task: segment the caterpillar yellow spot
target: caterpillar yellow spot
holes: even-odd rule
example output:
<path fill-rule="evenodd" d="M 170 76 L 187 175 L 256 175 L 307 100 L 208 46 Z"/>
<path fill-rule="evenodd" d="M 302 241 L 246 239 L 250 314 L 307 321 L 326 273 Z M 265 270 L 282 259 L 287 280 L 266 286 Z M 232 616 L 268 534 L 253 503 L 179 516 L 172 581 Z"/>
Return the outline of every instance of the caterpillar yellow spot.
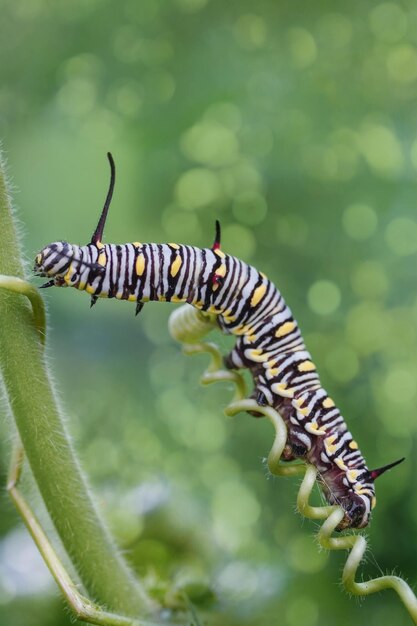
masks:
<path fill-rule="evenodd" d="M 268 357 L 267 355 L 262 353 L 262 350 L 258 349 L 251 349 L 253 350 L 245 351 L 245 352 L 250 360 L 252 360 L 256 362 L 261 362 L 265 361 Z"/>
<path fill-rule="evenodd" d="M 128 301 L 132 302 L 136 302 L 137 300 L 137 296 L 134 294 L 129 294 L 128 299 Z"/>
<path fill-rule="evenodd" d="M 42 261 L 42 256 L 39 252 L 39 255 L 38 253 L 35 259 L 35 263 L 38 265 L 40 265 Z"/>
<path fill-rule="evenodd" d="M 348 445 L 349 445 L 349 448 L 353 450 L 357 450 L 358 449 L 358 445 L 356 441 L 355 440 L 351 440 L 353 441 L 350 441 Z"/>
<path fill-rule="evenodd" d="M 271 388 L 272 392 L 282 397 L 293 398 L 294 392 L 292 388 L 287 389 L 287 384 L 285 383 L 276 383 L 271 386 Z"/>
<path fill-rule="evenodd" d="M 69 281 L 70 283 L 71 277 L 73 272 L 72 263 L 71 263 L 65 275 L 64 276 L 64 281 L 68 283 Z"/>
<path fill-rule="evenodd" d="M 278 338 L 282 337 L 292 332 L 295 328 L 295 323 L 293 322 L 288 321 L 281 325 L 275 333 L 275 336 Z"/>
<path fill-rule="evenodd" d="M 233 334 L 239 335 L 252 334 L 253 331 L 251 327 L 247 325 L 245 326 L 238 326 L 233 332 Z"/>
<path fill-rule="evenodd" d="M 146 263 L 145 258 L 143 254 L 139 254 L 136 261 L 136 272 L 138 276 L 142 276 L 144 272 Z"/>
<path fill-rule="evenodd" d="M 224 258 L 226 256 L 224 252 L 220 249 L 219 248 L 215 250 L 214 249 L 214 253 L 221 258 Z"/>
<path fill-rule="evenodd" d="M 96 247 L 100 250 L 102 250 L 104 248 L 104 244 L 100 241 L 96 242 Z"/>
<path fill-rule="evenodd" d="M 323 400 L 322 405 L 325 408 L 331 408 L 335 406 L 335 404 L 333 400 L 329 397 L 328 397 Z"/>
<path fill-rule="evenodd" d="M 175 249 L 179 249 L 180 246 L 176 243 L 171 243 L 167 244 L 172 248 Z"/>
<path fill-rule="evenodd" d="M 350 482 L 354 483 L 360 473 L 360 471 L 359 470 L 351 469 L 352 470 L 348 470 L 346 474 L 349 481 Z"/>
<path fill-rule="evenodd" d="M 271 368 L 267 370 L 267 374 L 268 373 L 270 377 L 276 377 L 279 373 L 279 368 Z"/>
<path fill-rule="evenodd" d="M 174 294 L 171 298 L 171 302 L 176 303 L 183 302 L 184 300 L 184 299 L 179 297 L 175 295 Z"/>
<path fill-rule="evenodd" d="M 220 267 L 216 269 L 215 274 L 220 277 L 224 277 L 226 273 L 226 265 L 221 265 Z"/>
<path fill-rule="evenodd" d="M 315 370 L 316 368 L 313 362 L 308 360 L 307 360 L 298 364 L 297 369 L 301 372 L 307 372 Z"/>
<path fill-rule="evenodd" d="M 95 290 L 95 289 L 92 285 L 88 284 L 85 286 L 85 290 L 90 294 L 94 294 Z M 80 288 L 82 288 L 81 286 L 81 282 L 80 284 Z"/>
<path fill-rule="evenodd" d="M 101 252 L 99 255 L 97 263 L 102 266 L 105 267 L 107 262 L 107 258 L 105 252 Z"/>
<path fill-rule="evenodd" d="M 253 294 L 250 302 L 250 306 L 253 307 L 257 305 L 261 300 L 265 294 L 267 288 L 267 284 L 263 284 L 258 287 L 255 290 Z"/>
<path fill-rule="evenodd" d="M 138 248 L 142 247 L 142 243 L 138 242 L 133 242 L 133 244 L 132 245 L 137 248 Z"/>
<path fill-rule="evenodd" d="M 308 433 L 318 436 L 319 435 L 323 435 L 327 434 L 323 427 L 319 428 L 317 423 L 315 422 L 309 422 L 305 424 L 305 428 Z"/>
<path fill-rule="evenodd" d="M 159 295 L 158 297 L 158 301 L 165 302 L 166 300 L 166 296 L 164 295 Z"/>
<path fill-rule="evenodd" d="M 356 483 L 353 487 L 354 491 L 359 495 L 367 495 L 371 496 L 373 495 L 371 490 L 367 488 L 363 488 L 363 485 L 360 483 Z"/>
<path fill-rule="evenodd" d="M 345 471 L 348 469 L 346 465 L 341 457 L 338 457 L 334 460 L 336 464 L 341 470 Z"/>
<path fill-rule="evenodd" d="M 206 310 L 210 313 L 216 314 L 216 315 L 221 313 L 221 309 L 217 309 L 214 305 L 212 305 Z"/>
<path fill-rule="evenodd" d="M 255 342 L 257 338 L 257 337 L 254 333 L 253 335 L 249 335 L 247 338 L 247 340 L 251 343 Z"/>
<path fill-rule="evenodd" d="M 376 497 L 374 496 L 373 498 L 372 496 L 371 507 L 373 509 L 376 507 L 377 501 Z"/>
<path fill-rule="evenodd" d="M 337 439 L 337 435 L 332 435 L 328 437 L 324 440 L 324 443 L 327 455 L 332 455 L 336 450 L 337 446 L 333 444 Z"/>
<path fill-rule="evenodd" d="M 178 273 L 182 264 L 182 259 L 180 255 L 178 254 L 172 264 L 171 263 L 170 273 L 172 277 L 175 277 Z"/>
<path fill-rule="evenodd" d="M 309 409 L 306 407 L 304 408 L 300 408 L 297 410 L 297 414 L 302 414 L 300 415 L 306 417 L 309 413 Z"/>

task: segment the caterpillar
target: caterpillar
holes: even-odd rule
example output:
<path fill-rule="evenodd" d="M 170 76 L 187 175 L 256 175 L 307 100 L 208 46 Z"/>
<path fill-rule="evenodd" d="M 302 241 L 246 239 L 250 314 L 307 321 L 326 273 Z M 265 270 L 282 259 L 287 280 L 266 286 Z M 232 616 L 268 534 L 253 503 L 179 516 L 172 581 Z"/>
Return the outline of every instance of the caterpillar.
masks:
<path fill-rule="evenodd" d="M 402 462 L 403 458 L 374 470 L 369 469 L 339 410 L 320 382 L 315 365 L 304 343 L 297 323 L 279 291 L 265 274 L 235 257 L 221 251 L 221 228 L 217 220 L 213 246 L 201 249 L 190 245 L 148 243 L 104 244 L 102 238 L 115 183 L 115 166 L 112 156 L 108 152 L 111 174 L 109 188 L 99 221 L 89 244 L 82 246 L 59 241 L 48 244 L 36 255 L 34 273 L 50 279 L 42 287 L 73 287 L 91 294 L 91 307 L 101 298 L 113 298 L 135 302 L 137 315 L 147 301 L 185 302 L 208 314 L 215 315 L 218 325 L 223 332 L 237 337 L 236 344 L 224 361 L 226 367 L 232 369 L 249 368 L 255 387 L 252 395 L 259 405 L 269 405 L 279 412 L 286 423 L 288 435 L 282 458 L 285 462 L 301 459 L 316 467 L 324 496 L 329 503 L 341 505 L 345 514 L 337 529 L 366 527 L 376 503 L 374 481 L 384 472 Z"/>

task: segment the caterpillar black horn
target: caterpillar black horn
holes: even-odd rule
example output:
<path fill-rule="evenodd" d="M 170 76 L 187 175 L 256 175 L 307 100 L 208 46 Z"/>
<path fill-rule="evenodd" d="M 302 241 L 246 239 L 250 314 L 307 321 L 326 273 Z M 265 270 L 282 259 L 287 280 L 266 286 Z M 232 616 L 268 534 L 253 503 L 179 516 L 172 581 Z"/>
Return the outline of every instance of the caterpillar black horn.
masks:
<path fill-rule="evenodd" d="M 104 228 L 106 221 L 109 208 L 112 198 L 114 188 L 115 184 L 115 164 L 112 156 L 110 152 L 108 152 L 107 155 L 110 165 L 111 176 L 110 177 L 110 182 L 108 191 L 101 215 L 97 226 L 95 231 L 92 237 L 91 242 L 93 244 L 101 243 L 103 235 Z"/>
<path fill-rule="evenodd" d="M 380 476 L 387 471 L 401 463 L 405 460 L 405 457 L 402 458 L 392 463 L 373 470 L 369 470 L 369 474 L 372 480 L 374 480 Z"/>

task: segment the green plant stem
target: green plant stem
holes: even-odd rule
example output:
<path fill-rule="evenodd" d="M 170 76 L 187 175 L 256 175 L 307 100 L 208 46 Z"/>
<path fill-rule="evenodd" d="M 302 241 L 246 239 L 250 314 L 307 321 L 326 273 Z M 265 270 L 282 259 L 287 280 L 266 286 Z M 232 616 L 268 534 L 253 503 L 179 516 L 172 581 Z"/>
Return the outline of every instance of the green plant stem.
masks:
<path fill-rule="evenodd" d="M 11 410 L 34 477 L 49 513 L 64 547 L 73 563 L 88 594 L 97 602 L 114 611 L 133 616 L 143 614 L 149 603 L 143 589 L 135 579 L 119 553 L 92 500 L 65 428 L 62 415 L 43 354 L 42 348 L 27 300 L 19 294 L 0 289 L 0 369 Z M 0 274 L 24 278 L 24 273 L 2 161 L 0 167 Z"/>

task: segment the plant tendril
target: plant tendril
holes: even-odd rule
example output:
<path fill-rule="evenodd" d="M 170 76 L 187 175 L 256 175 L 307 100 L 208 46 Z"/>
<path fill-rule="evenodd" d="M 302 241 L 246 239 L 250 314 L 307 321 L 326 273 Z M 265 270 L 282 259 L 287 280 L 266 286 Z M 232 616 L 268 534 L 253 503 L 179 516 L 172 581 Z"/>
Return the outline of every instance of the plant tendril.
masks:
<path fill-rule="evenodd" d="M 169 329 L 174 339 L 184 344 L 183 351 L 188 355 L 207 353 L 211 356 L 211 360 L 201 379 L 201 383 L 205 385 L 222 381 L 234 383 L 236 389 L 233 401 L 224 409 L 225 415 L 232 416 L 245 411 L 255 411 L 267 417 L 275 427 L 275 437 L 268 459 L 268 466 L 271 472 L 276 475 L 286 476 L 304 473 L 304 477 L 298 493 L 297 507 L 301 515 L 310 519 L 324 520 L 318 534 L 318 540 L 321 546 L 328 550 L 350 550 L 342 575 L 342 582 L 346 590 L 353 595 L 367 595 L 390 588 L 396 592 L 416 625 L 417 623 L 417 598 L 408 584 L 400 577 L 391 575 L 383 576 L 363 582 L 355 582 L 356 573 L 366 550 L 367 542 L 363 535 L 351 534 L 332 536 L 344 516 L 343 508 L 337 505 L 319 507 L 310 505 L 309 499 L 316 482 L 317 472 L 314 466 L 303 463 L 284 465 L 280 460 L 287 438 L 287 431 L 284 421 L 276 410 L 269 406 L 259 406 L 255 400 L 245 398 L 246 388 L 243 378 L 238 372 L 223 369 L 223 358 L 216 344 L 201 341 L 204 336 L 217 327 L 215 316 L 206 315 L 187 304 L 173 311 L 169 320 Z"/>

